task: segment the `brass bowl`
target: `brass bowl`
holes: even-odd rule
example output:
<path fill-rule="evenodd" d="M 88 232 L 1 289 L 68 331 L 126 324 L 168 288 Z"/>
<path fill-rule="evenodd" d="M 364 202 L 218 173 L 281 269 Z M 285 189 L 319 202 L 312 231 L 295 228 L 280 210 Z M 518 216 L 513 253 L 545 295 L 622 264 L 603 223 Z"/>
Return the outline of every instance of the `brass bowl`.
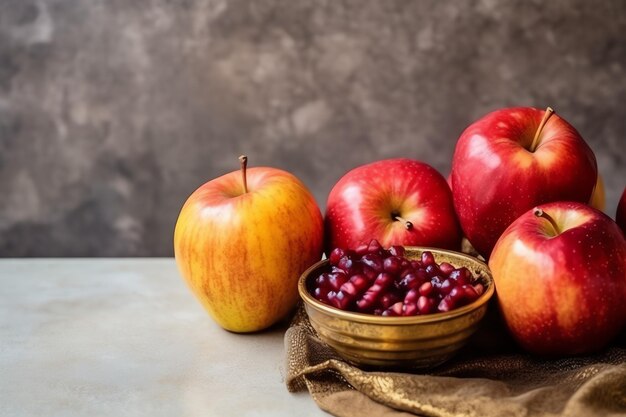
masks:
<path fill-rule="evenodd" d="M 467 267 L 485 286 L 485 292 L 474 302 L 448 312 L 408 317 L 387 317 L 344 311 L 325 304 L 315 299 L 309 291 L 318 275 L 328 268 L 328 260 L 323 260 L 310 267 L 299 279 L 298 288 L 311 324 L 323 341 L 335 349 L 340 356 L 353 364 L 378 367 L 393 368 L 401 367 L 418 369 L 434 367 L 449 359 L 466 344 L 470 336 L 477 330 L 479 323 L 486 313 L 488 302 L 494 293 L 494 282 L 488 266 L 476 258 L 454 251 L 423 247 L 405 247 L 405 256 L 410 259 L 418 259 L 424 251 L 432 252 L 437 263 L 448 262 L 456 267 Z"/>

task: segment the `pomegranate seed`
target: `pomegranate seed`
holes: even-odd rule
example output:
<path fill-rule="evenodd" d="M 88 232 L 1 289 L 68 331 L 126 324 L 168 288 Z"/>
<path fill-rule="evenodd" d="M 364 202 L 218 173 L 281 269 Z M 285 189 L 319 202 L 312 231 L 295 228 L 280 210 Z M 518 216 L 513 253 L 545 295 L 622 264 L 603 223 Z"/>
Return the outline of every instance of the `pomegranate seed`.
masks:
<path fill-rule="evenodd" d="M 425 269 L 423 268 L 421 268 L 417 270 L 416 269 L 415 273 L 422 282 L 430 280 L 429 279 L 429 277 Z"/>
<path fill-rule="evenodd" d="M 314 290 L 314 294 L 313 294 L 315 298 L 321 301 L 327 301 L 327 293 L 323 293 L 322 289 L 320 287 L 316 287 Z"/>
<path fill-rule="evenodd" d="M 390 255 L 398 257 L 403 257 L 405 252 L 405 251 L 404 247 L 400 246 L 391 246 L 389 249 L 389 251 Z"/>
<path fill-rule="evenodd" d="M 398 316 L 402 315 L 403 306 L 403 302 L 397 302 L 390 307 L 381 314 L 384 316 Z"/>
<path fill-rule="evenodd" d="M 457 303 L 465 298 L 465 292 L 462 287 L 458 286 L 453 288 L 452 289 L 446 297 L 448 297 L 455 303 Z"/>
<path fill-rule="evenodd" d="M 401 270 L 400 275 L 399 273 L 400 278 L 402 278 L 406 277 L 406 275 L 413 273 L 414 273 L 414 269 L 409 266 Z"/>
<path fill-rule="evenodd" d="M 479 296 L 483 294 L 484 292 L 484 287 L 481 283 L 477 283 L 479 284 L 474 285 L 474 289 L 478 295 Z"/>
<path fill-rule="evenodd" d="M 345 283 L 344 283 L 341 288 L 339 293 L 352 295 L 356 295 L 357 293 L 357 288 L 354 284 L 353 282 L 349 281 Z"/>
<path fill-rule="evenodd" d="M 471 273 L 467 268 L 463 267 L 462 268 L 456 269 L 452 271 L 449 275 L 450 279 L 454 279 L 458 282 L 457 283 L 461 285 L 470 283 L 471 277 Z"/>
<path fill-rule="evenodd" d="M 380 299 L 379 304 L 381 308 L 385 310 L 400 300 L 400 297 L 396 294 L 392 292 L 391 292 L 384 294 Z"/>
<path fill-rule="evenodd" d="M 432 283 L 428 281 L 429 282 L 424 282 L 419 288 L 419 294 L 426 297 L 433 293 L 433 288 Z"/>
<path fill-rule="evenodd" d="M 368 281 L 366 277 L 362 275 L 358 274 L 350 277 L 349 281 L 343 284 L 340 289 L 340 292 L 346 293 L 353 296 L 357 295 L 365 290 L 368 285 Z"/>
<path fill-rule="evenodd" d="M 433 255 L 430 251 L 426 251 L 422 253 L 421 257 L 421 261 L 424 266 L 435 264 L 435 260 Z"/>
<path fill-rule="evenodd" d="M 441 277 L 437 276 L 430 278 L 430 281 L 435 288 L 438 289 L 441 287 L 442 281 Z"/>
<path fill-rule="evenodd" d="M 442 312 L 446 312 L 452 310 L 454 307 L 454 303 L 451 299 L 449 295 L 445 297 L 439 302 L 438 309 L 438 310 Z"/>
<path fill-rule="evenodd" d="M 375 280 L 378 274 L 378 272 L 366 265 L 363 265 L 362 268 L 362 273 L 372 282 Z"/>
<path fill-rule="evenodd" d="M 361 262 L 365 265 L 371 268 L 377 272 L 378 273 L 382 271 L 383 269 L 383 261 L 379 254 L 373 253 L 369 253 L 361 257 Z"/>
<path fill-rule="evenodd" d="M 382 248 L 379 242 L 375 239 L 374 239 L 370 241 L 367 251 L 370 253 L 375 253 L 379 252 Z"/>
<path fill-rule="evenodd" d="M 456 286 L 456 284 L 454 280 L 446 279 L 441 283 L 440 289 L 439 289 L 442 294 L 446 295 L 450 293 L 452 289 Z"/>
<path fill-rule="evenodd" d="M 359 311 L 364 312 L 368 312 L 374 304 L 375 302 L 375 295 L 368 292 L 366 292 L 362 298 L 357 301 L 357 306 Z"/>
<path fill-rule="evenodd" d="M 427 314 L 431 312 L 434 304 L 433 300 L 423 295 L 418 298 L 417 305 L 418 310 L 420 314 Z"/>
<path fill-rule="evenodd" d="M 394 256 L 390 256 L 390 257 L 385 258 L 383 262 L 383 270 L 394 275 L 401 271 L 401 261 L 398 257 Z"/>
<path fill-rule="evenodd" d="M 351 258 L 346 256 L 342 256 L 344 257 L 341 257 L 336 266 L 347 274 L 350 274 L 351 270 L 353 266 L 353 262 Z"/>
<path fill-rule="evenodd" d="M 338 291 L 343 284 L 348 281 L 348 278 L 346 274 L 342 272 L 336 272 L 338 273 L 334 273 L 328 274 L 328 283 L 329 285 L 333 290 Z"/>
<path fill-rule="evenodd" d="M 374 307 L 377 299 L 381 297 L 383 292 L 393 283 L 393 276 L 385 272 L 379 274 L 374 283 L 365 293 L 361 299 L 357 301 L 357 307 L 362 311 L 367 311 Z"/>
<path fill-rule="evenodd" d="M 361 264 L 358 260 L 357 262 L 353 263 L 353 266 L 352 266 L 347 274 L 350 277 L 354 275 L 361 274 L 363 274 L 363 271 L 366 266 Z"/>
<path fill-rule="evenodd" d="M 327 273 L 322 273 L 321 275 L 316 278 L 316 284 L 321 287 L 328 285 L 328 278 L 329 274 Z"/>
<path fill-rule="evenodd" d="M 422 265 L 419 261 L 415 260 L 413 260 L 410 262 L 410 266 L 414 269 L 417 269 L 422 267 Z"/>
<path fill-rule="evenodd" d="M 411 272 L 405 275 L 404 276 L 399 283 L 400 288 L 404 288 L 408 290 L 409 289 L 419 285 L 428 280 L 428 276 L 422 268 L 414 272 Z"/>
<path fill-rule="evenodd" d="M 478 298 L 478 294 L 474 288 L 474 287 L 468 284 L 464 285 L 460 288 L 464 290 L 464 298 L 469 302 L 467 303 L 472 302 Z"/>
<path fill-rule="evenodd" d="M 409 273 L 399 282 L 398 287 L 401 289 L 408 290 L 419 287 L 420 284 L 421 286 L 422 281 L 419 281 L 418 277 L 414 274 L 413 273 Z"/>
<path fill-rule="evenodd" d="M 441 270 L 434 264 L 430 264 L 432 265 L 428 265 L 425 270 L 429 277 L 439 276 L 442 275 Z"/>
<path fill-rule="evenodd" d="M 417 314 L 418 313 L 418 309 L 416 304 L 414 303 L 405 304 L 403 306 L 402 316 L 413 316 Z"/>
<path fill-rule="evenodd" d="M 336 273 L 341 272 L 339 273 L 344 273 L 346 272 L 342 270 L 344 269 L 339 268 L 336 266 L 332 266 L 330 272 L 332 273 Z"/>
<path fill-rule="evenodd" d="M 376 279 L 375 284 L 380 285 L 384 288 L 388 287 L 394 282 L 394 278 L 392 274 L 384 272 L 383 272 L 378 275 Z"/>
<path fill-rule="evenodd" d="M 442 262 L 439 266 L 439 268 L 443 274 L 443 275 L 447 277 L 455 268 L 450 263 L 446 262 Z"/>
<path fill-rule="evenodd" d="M 345 256 L 345 252 L 344 249 L 340 248 L 336 248 L 331 251 L 329 258 L 329 262 L 332 266 L 336 266 L 341 258 Z"/>
<path fill-rule="evenodd" d="M 337 293 L 336 294 L 332 299 L 329 296 L 329 301 L 337 308 L 344 310 L 347 309 L 349 304 L 351 300 L 351 298 L 343 292 L 341 291 Z"/>
<path fill-rule="evenodd" d="M 416 289 L 412 289 L 408 291 L 404 299 L 404 302 L 405 304 L 410 303 L 415 303 L 419 297 L 419 293 Z"/>

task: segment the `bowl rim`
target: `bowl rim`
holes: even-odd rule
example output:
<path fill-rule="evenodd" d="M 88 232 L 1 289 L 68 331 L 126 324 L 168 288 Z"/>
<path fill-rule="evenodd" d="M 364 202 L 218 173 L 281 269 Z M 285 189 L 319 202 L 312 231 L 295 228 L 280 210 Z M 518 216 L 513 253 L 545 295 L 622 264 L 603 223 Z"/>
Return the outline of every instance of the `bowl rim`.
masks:
<path fill-rule="evenodd" d="M 412 250 L 437 252 L 459 258 L 463 258 L 484 268 L 487 273 L 481 277 L 488 280 L 486 291 L 473 302 L 464 306 L 445 312 L 439 312 L 430 314 L 404 317 L 388 317 L 342 310 L 319 301 L 312 296 L 307 289 L 306 284 L 307 279 L 313 271 L 329 263 L 329 259 L 323 259 L 315 263 L 308 268 L 301 275 L 298 282 L 298 289 L 300 296 L 304 302 L 305 306 L 309 306 L 321 312 L 333 317 L 361 323 L 381 325 L 398 325 L 421 324 L 443 321 L 464 315 L 479 308 L 490 300 L 495 292 L 495 283 L 490 270 L 487 264 L 479 259 L 470 255 L 460 252 L 439 248 L 420 246 L 405 246 L 405 249 Z"/>

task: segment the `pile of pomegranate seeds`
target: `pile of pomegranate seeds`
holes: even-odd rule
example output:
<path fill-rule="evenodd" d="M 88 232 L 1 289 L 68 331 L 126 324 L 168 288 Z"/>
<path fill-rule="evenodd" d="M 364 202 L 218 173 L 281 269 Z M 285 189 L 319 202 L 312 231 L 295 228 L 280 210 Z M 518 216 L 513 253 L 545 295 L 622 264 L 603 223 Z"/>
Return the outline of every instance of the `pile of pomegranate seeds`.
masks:
<path fill-rule="evenodd" d="M 404 257 L 404 248 L 400 246 L 393 246 L 386 250 L 375 239 L 368 244 L 360 246 L 354 250 L 336 248 L 330 253 L 329 260 L 331 268 L 329 272 L 324 272 L 316 278 L 312 293 L 319 301 L 343 310 L 386 316 L 411 316 L 448 311 L 473 302 L 484 292 L 484 288 L 465 267 L 457 268 L 446 262 L 437 265 L 432 252 L 423 252 L 420 260 L 410 260 Z"/>

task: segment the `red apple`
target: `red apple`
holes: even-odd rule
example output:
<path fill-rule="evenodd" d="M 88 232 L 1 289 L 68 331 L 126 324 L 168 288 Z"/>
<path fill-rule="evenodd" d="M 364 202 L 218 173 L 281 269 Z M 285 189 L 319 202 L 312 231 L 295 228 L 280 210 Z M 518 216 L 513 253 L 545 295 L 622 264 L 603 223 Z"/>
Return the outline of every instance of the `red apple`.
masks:
<path fill-rule="evenodd" d="M 495 281 L 498 300 L 503 316 L 512 334 L 522 347 L 533 353 L 552 355 L 580 354 L 597 350 L 603 347 L 623 329 L 626 323 L 626 241 L 615 222 L 603 213 L 584 204 L 575 202 L 555 202 L 539 206 L 525 213 L 508 227 L 496 244 L 489 263 Z"/>
<path fill-rule="evenodd" d="M 196 190 L 185 203 L 177 221 L 174 238 L 175 257 L 181 274 L 195 295 L 218 324 L 228 330 L 238 332 L 250 332 L 267 328 L 288 314 L 298 301 L 297 281 L 303 271 L 321 258 L 323 241 L 323 219 L 313 197 L 303 183 L 290 173 L 273 168 L 252 168 L 246 171 L 246 158 L 242 156 L 242 171 L 229 173 L 206 183 Z"/>
<path fill-rule="evenodd" d="M 618 205 L 616 213 L 616 221 L 626 236 L 626 187 L 625 187 Z"/>
<path fill-rule="evenodd" d="M 418 245 L 454 249 L 459 249 L 461 236 L 453 206 L 451 193 L 444 177 L 427 164 L 409 159 L 390 159 L 372 163 L 353 169 L 342 177 L 329 194 L 325 219 L 327 250 L 337 247 L 354 248 L 373 239 L 377 239 L 383 246 L 388 247 L 392 245 Z"/>
<path fill-rule="evenodd" d="M 488 258 L 494 245 L 504 230 L 523 213 L 539 204 L 555 201 L 577 201 L 587 203 L 591 197 L 597 177 L 597 167 L 593 152 L 574 128 L 550 109 L 545 111 L 533 108 L 510 108 L 492 112 L 468 127 L 458 139 L 452 163 L 452 186 L 454 203 L 463 232 L 481 254 Z"/>

